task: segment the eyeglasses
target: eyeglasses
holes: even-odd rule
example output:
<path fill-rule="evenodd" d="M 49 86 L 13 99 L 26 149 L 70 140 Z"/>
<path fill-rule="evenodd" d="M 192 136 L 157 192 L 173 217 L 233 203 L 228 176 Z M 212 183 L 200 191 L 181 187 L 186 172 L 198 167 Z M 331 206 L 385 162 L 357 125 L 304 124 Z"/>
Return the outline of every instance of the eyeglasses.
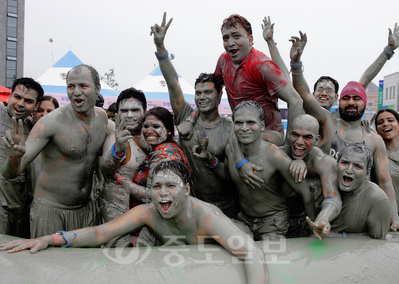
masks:
<path fill-rule="evenodd" d="M 316 89 L 316 92 L 323 93 L 325 91 L 329 94 L 334 94 L 335 92 L 335 90 L 331 88 L 324 88 L 320 87 Z"/>

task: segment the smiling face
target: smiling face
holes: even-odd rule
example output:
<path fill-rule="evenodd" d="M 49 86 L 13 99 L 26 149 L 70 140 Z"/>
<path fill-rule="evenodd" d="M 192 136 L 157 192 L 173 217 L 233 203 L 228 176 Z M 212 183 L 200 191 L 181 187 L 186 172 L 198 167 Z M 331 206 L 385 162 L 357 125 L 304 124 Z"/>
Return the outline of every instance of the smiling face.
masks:
<path fill-rule="evenodd" d="M 234 115 L 234 131 L 237 137 L 238 141 L 242 144 L 247 145 L 252 143 L 261 138 L 261 132 L 265 129 L 264 122 L 260 120 L 258 116 L 249 109 L 239 109 Z"/>
<path fill-rule="evenodd" d="M 340 117 L 345 121 L 355 121 L 360 120 L 365 110 L 365 106 L 363 100 L 357 95 L 353 94 L 349 94 L 349 95 L 344 96 L 341 100 L 339 104 L 339 109 Z"/>
<path fill-rule="evenodd" d="M 377 132 L 383 139 L 384 140 L 388 141 L 393 139 L 397 137 L 398 136 L 399 126 L 398 122 L 393 114 L 387 111 L 385 111 L 378 116 L 377 121 Z"/>
<path fill-rule="evenodd" d="M 359 189 L 363 184 L 366 180 L 367 172 L 367 159 L 366 155 L 358 153 L 351 151 L 346 151 L 342 156 L 337 165 L 337 173 L 338 183 L 340 190 L 344 192 L 348 192 Z"/>
<path fill-rule="evenodd" d="M 218 94 L 215 88 L 215 86 L 213 82 L 205 82 L 203 83 L 201 82 L 196 84 L 195 89 L 195 102 L 197 107 L 201 113 L 205 113 L 206 114 L 211 113 L 218 109 L 220 99 L 222 95 L 222 93 Z"/>
<path fill-rule="evenodd" d="M 164 125 L 163 122 L 153 115 L 149 115 L 145 120 L 143 123 L 142 130 L 142 134 L 148 145 L 149 145 L 153 148 L 158 145 L 166 141 L 168 135 L 167 130 Z"/>
<path fill-rule="evenodd" d="M 36 123 L 39 119 L 55 110 L 55 106 L 53 102 L 48 100 L 47 100 L 40 102 L 37 109 L 34 113 L 33 116 Z"/>
<path fill-rule="evenodd" d="M 185 206 L 182 205 L 187 201 L 187 196 L 189 195 L 190 189 L 189 185 L 184 183 L 178 175 L 171 171 L 168 170 L 159 172 L 153 176 L 151 184 L 151 199 L 156 208 L 160 214 L 163 218 L 168 219 L 178 215 Z"/>
<path fill-rule="evenodd" d="M 15 88 L 13 93 L 9 96 L 7 110 L 10 116 L 19 119 L 24 119 L 28 116 L 35 110 L 37 98 L 38 94 L 36 90 L 28 89 L 23 85 L 17 85 Z"/>
<path fill-rule="evenodd" d="M 320 137 L 315 129 L 310 125 L 301 124 L 299 120 L 294 120 L 293 124 L 291 128 L 288 133 L 288 137 L 290 145 L 292 155 L 295 160 L 299 160 L 304 159 L 318 142 Z"/>
<path fill-rule="evenodd" d="M 236 27 L 232 26 L 231 28 L 223 28 L 222 31 L 223 44 L 226 51 L 229 55 L 235 64 L 239 64 L 250 52 L 252 47 L 253 41 L 253 36 L 248 34 L 246 30 L 240 25 Z"/>
<path fill-rule="evenodd" d="M 122 100 L 119 105 L 118 115 L 119 115 L 120 120 L 122 120 L 124 116 L 126 119 L 124 127 L 125 128 L 130 131 L 135 132 L 139 131 L 141 128 L 141 124 L 143 119 L 144 113 L 144 111 L 141 103 L 136 99 L 132 98 L 127 98 L 129 99 Z"/>
<path fill-rule="evenodd" d="M 90 70 L 85 67 L 83 67 L 79 70 L 72 69 L 69 74 L 67 80 L 67 91 L 69 99 L 73 109 L 78 113 L 85 114 L 94 109 L 96 99 L 100 91 L 100 87 L 96 89 Z"/>
<path fill-rule="evenodd" d="M 328 110 L 331 110 L 331 108 L 333 104 L 338 98 L 338 94 L 335 93 L 335 87 L 334 85 L 331 81 L 327 80 L 323 80 L 325 81 L 320 81 L 317 85 L 315 92 L 313 94 L 319 104 L 319 105 Z"/>

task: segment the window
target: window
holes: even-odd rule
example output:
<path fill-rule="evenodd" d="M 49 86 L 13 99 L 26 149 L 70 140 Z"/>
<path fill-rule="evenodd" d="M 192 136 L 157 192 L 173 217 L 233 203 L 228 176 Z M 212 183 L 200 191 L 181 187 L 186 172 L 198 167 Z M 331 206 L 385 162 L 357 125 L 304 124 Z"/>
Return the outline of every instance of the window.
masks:
<path fill-rule="evenodd" d="M 7 56 L 12 56 L 16 57 L 17 55 L 17 42 L 9 41 L 7 41 Z"/>
<path fill-rule="evenodd" d="M 388 98 L 388 88 L 386 88 L 386 101 Z"/>
<path fill-rule="evenodd" d="M 391 87 L 393 88 L 393 92 L 392 90 L 393 95 L 393 99 L 395 99 L 395 86 Z"/>
<path fill-rule="evenodd" d="M 392 87 L 390 87 L 389 90 L 389 99 L 393 98 L 392 97 Z"/>

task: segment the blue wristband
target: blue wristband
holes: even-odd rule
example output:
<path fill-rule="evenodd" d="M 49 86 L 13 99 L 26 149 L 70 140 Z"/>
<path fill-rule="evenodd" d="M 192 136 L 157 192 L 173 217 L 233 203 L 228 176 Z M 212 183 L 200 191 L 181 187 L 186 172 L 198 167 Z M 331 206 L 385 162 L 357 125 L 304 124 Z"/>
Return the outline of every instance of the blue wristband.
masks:
<path fill-rule="evenodd" d="M 384 52 L 388 58 L 389 61 L 391 57 L 395 54 L 394 51 L 390 52 L 386 46 L 384 49 Z"/>
<path fill-rule="evenodd" d="M 168 57 L 169 54 L 167 50 L 166 53 L 162 55 L 159 55 L 156 51 L 155 54 L 156 56 L 159 61 L 164 59 Z"/>
<path fill-rule="evenodd" d="M 346 232 L 342 232 L 342 234 L 343 238 L 347 238 L 348 237 Z"/>
<path fill-rule="evenodd" d="M 66 242 L 66 245 L 62 246 L 65 247 L 69 247 L 71 244 L 74 238 L 76 238 L 77 234 L 75 232 L 59 231 L 55 233 L 58 234 L 62 234 L 63 237 Z"/>
<path fill-rule="evenodd" d="M 237 166 L 235 166 L 238 171 L 244 164 L 248 162 L 248 160 L 246 159 L 243 160 L 239 163 L 235 165 Z"/>
<path fill-rule="evenodd" d="M 117 159 L 120 160 L 126 156 L 126 151 L 123 152 L 123 156 L 122 157 L 118 157 L 115 151 L 115 143 L 114 143 L 111 148 L 112 156 Z"/>
<path fill-rule="evenodd" d="M 209 165 L 205 163 L 205 164 L 207 167 L 212 169 L 217 167 L 219 164 L 219 162 L 217 158 L 215 157 L 213 158 L 217 161 L 212 165 Z"/>
<path fill-rule="evenodd" d="M 300 64 L 296 65 L 292 64 L 292 61 L 290 61 L 290 66 L 293 68 L 299 68 L 297 69 L 302 68 L 303 64 L 302 66 L 302 61 L 300 61 Z"/>

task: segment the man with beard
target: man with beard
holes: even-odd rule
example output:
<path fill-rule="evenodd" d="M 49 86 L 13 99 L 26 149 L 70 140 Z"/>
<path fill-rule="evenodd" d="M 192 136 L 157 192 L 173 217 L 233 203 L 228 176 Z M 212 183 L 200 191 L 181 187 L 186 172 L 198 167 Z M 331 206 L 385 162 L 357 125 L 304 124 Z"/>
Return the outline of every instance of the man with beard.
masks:
<path fill-rule="evenodd" d="M 339 109 L 340 119 L 335 119 L 331 113 L 319 105 L 314 96 L 311 95 L 302 71 L 300 59 L 306 42 L 306 34 L 301 34 L 301 38 L 293 37 L 292 42 L 293 43 L 290 54 L 293 83 L 296 89 L 303 99 L 303 105 L 305 112 L 313 116 L 319 121 L 321 137 L 319 146 L 325 153 L 330 155 L 337 159 L 339 152 L 344 149 L 347 145 L 354 143 L 364 143 L 373 155 L 373 171 L 375 181 L 384 191 L 390 199 L 392 218 L 392 229 L 395 230 L 399 228 L 399 220 L 396 201 L 396 197 L 389 171 L 389 163 L 384 142 L 378 134 L 371 132 L 367 132 L 361 124 L 361 119 L 367 104 L 367 95 L 363 86 L 367 86 L 370 81 L 378 74 L 385 62 L 393 56 L 393 52 L 399 45 L 399 29 L 396 23 L 394 31 L 389 31 L 388 45 L 379 56 L 366 71 L 367 76 L 363 75 L 360 83 L 353 81 L 349 82 L 342 91 L 339 100 Z"/>
<path fill-rule="evenodd" d="M 82 64 L 71 69 L 66 76 L 67 90 L 70 103 L 43 117 L 35 125 L 29 135 L 25 145 L 23 134 L 22 120 L 13 120 L 13 131 L 6 131 L 6 135 L 2 139 L 8 156 L 2 167 L 1 172 L 6 179 L 17 177 L 41 152 L 42 158 L 41 170 L 39 174 L 30 213 L 31 237 L 43 236 L 58 230 L 69 230 L 96 225 L 95 207 L 91 195 L 94 168 L 106 136 L 107 118 L 105 111 L 95 106 L 96 99 L 101 89 L 100 80 L 98 72 L 90 66 Z"/>
<path fill-rule="evenodd" d="M 115 181 L 113 176 L 116 172 L 125 179 L 132 180 L 138 168 L 147 156 L 146 143 L 141 134 L 142 121 L 147 107 L 147 102 L 143 92 L 134 88 L 130 88 L 121 92 L 116 103 L 116 113 L 115 122 L 116 126 L 115 133 L 108 136 L 104 143 L 102 157 L 100 161 L 100 167 L 105 179 L 100 199 L 101 214 L 104 222 L 110 221 L 121 215 L 129 210 L 129 200 L 130 194 L 125 188 Z"/>

